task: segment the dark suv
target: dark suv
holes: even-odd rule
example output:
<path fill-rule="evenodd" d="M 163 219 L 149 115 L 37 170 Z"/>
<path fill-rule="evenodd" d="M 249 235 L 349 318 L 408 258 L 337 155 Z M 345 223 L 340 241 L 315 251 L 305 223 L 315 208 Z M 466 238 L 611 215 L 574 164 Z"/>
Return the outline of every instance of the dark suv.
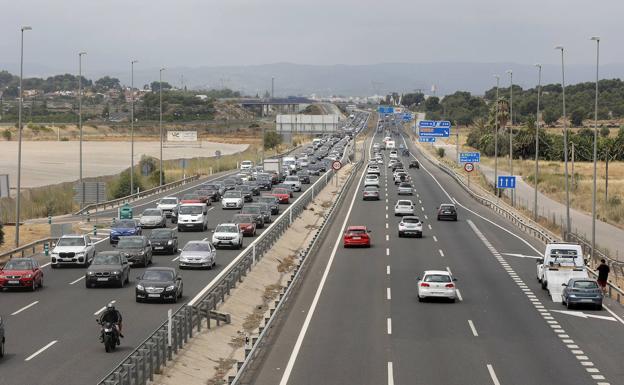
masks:
<path fill-rule="evenodd" d="M 438 209 L 437 212 L 437 220 L 450 220 L 457 221 L 457 213 L 456 206 L 453 204 L 441 204 Z"/>
<path fill-rule="evenodd" d="M 124 237 L 120 237 L 117 247 L 117 251 L 121 252 L 121 255 L 127 258 L 129 263 L 134 266 L 139 265 L 147 267 L 147 265 L 152 263 L 152 250 L 150 242 L 146 236 L 128 236 Z"/>
<path fill-rule="evenodd" d="M 240 213 L 243 214 L 248 214 L 253 216 L 257 228 L 263 228 L 265 223 L 264 216 L 262 212 L 262 210 L 259 206 L 251 205 L 244 205 Z"/>

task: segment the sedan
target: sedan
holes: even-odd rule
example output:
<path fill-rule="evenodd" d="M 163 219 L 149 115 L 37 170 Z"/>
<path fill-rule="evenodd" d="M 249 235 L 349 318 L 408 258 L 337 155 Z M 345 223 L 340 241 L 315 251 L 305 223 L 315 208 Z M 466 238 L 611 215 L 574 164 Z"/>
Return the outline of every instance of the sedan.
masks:
<path fill-rule="evenodd" d="M 140 224 L 142 228 L 151 228 L 162 227 L 162 228 L 166 227 L 166 214 L 162 210 L 157 208 L 156 209 L 148 209 L 144 210 L 140 218 Z"/>
<path fill-rule="evenodd" d="M 156 229 L 152 230 L 149 236 L 149 240 L 152 246 L 153 253 L 173 254 L 177 253 L 178 249 L 178 236 L 176 231 L 172 229 L 164 228 L 166 229 Z"/>
<path fill-rule="evenodd" d="M 457 221 L 457 213 L 456 206 L 453 204 L 442 204 L 438 207 L 437 212 L 437 220 L 446 220 L 446 219 L 450 220 Z"/>
<path fill-rule="evenodd" d="M 580 305 L 590 305 L 594 307 L 598 310 L 602 310 L 603 293 L 596 280 L 587 278 L 572 278 L 566 283 L 562 284 L 564 287 L 562 295 L 562 304 L 566 305 L 568 309 L 572 309 L 573 306 Z"/>
<path fill-rule="evenodd" d="M 423 223 L 419 219 L 418 217 L 412 216 L 403 216 L 401 221 L 398 225 L 398 237 L 410 236 L 414 236 L 420 238 L 422 237 L 422 227 Z"/>
<path fill-rule="evenodd" d="M 413 188 L 411 184 L 407 182 L 403 182 L 399 184 L 398 189 L 398 195 L 413 195 Z"/>
<path fill-rule="evenodd" d="M 275 215 L 279 214 L 279 201 L 277 197 L 270 195 L 264 195 L 258 198 L 258 202 L 268 204 L 271 210 L 271 215 Z"/>
<path fill-rule="evenodd" d="M 280 204 L 288 204 L 290 199 L 290 194 L 289 190 L 282 188 L 276 188 L 272 191 L 272 195 L 278 198 Z"/>
<path fill-rule="evenodd" d="M 365 178 L 365 182 L 364 183 L 365 187 L 368 186 L 374 186 L 379 187 L 379 177 L 375 174 L 367 174 Z"/>
<path fill-rule="evenodd" d="M 134 266 L 139 265 L 147 268 L 147 265 L 152 263 L 152 249 L 149 241 L 146 236 L 128 236 L 124 237 L 121 237 L 117 245 L 117 249 L 121 254 L 123 256 L 127 258 L 130 264 Z"/>
<path fill-rule="evenodd" d="M 190 241 L 185 245 L 180 254 L 179 261 L 178 259 L 180 269 L 188 267 L 206 268 L 211 269 L 216 266 L 216 249 L 209 241 L 205 240 L 199 241 Z"/>
<path fill-rule="evenodd" d="M 299 172 L 298 171 L 297 175 L 299 178 L 301 183 L 304 184 L 311 184 L 310 173 L 308 170 L 303 170 Z"/>
<path fill-rule="evenodd" d="M 43 273 L 37 261 L 33 258 L 12 258 L 0 269 L 0 289 L 17 288 L 27 288 L 34 291 L 43 286 Z"/>
<path fill-rule="evenodd" d="M 142 302 L 148 300 L 170 301 L 176 303 L 183 294 L 183 285 L 182 278 L 174 268 L 164 267 L 154 267 L 146 269 L 143 274 L 137 277 L 137 284 L 135 288 L 135 296 L 136 302 Z"/>
<path fill-rule="evenodd" d="M 129 282 L 130 267 L 127 259 L 118 251 L 103 251 L 97 253 L 85 274 L 85 284 L 86 288 L 91 288 L 95 286 L 111 284 L 121 288 L 124 284 Z"/>
<path fill-rule="evenodd" d="M 451 302 L 455 302 L 457 297 L 457 291 L 454 282 L 458 280 L 452 276 L 447 270 L 428 270 L 423 273 L 422 278 L 418 276 L 418 300 L 421 302 L 428 298 L 442 298 L 450 300 Z"/>
<path fill-rule="evenodd" d="M 371 231 L 365 226 L 349 226 L 345 232 L 343 239 L 343 246 L 346 248 L 353 246 L 371 247 L 371 238 L 369 234 Z"/>
<path fill-rule="evenodd" d="M 363 191 L 363 200 L 380 200 L 380 195 L 379 188 L 375 186 L 366 186 Z"/>
<path fill-rule="evenodd" d="M 413 216 L 414 214 L 414 205 L 412 201 L 410 200 L 398 200 L 394 208 L 394 212 L 395 216 L 399 216 L 408 215 Z"/>
<path fill-rule="evenodd" d="M 264 228 L 265 223 L 264 219 L 264 215 L 262 212 L 260 207 L 255 205 L 245 205 L 240 212 L 242 214 L 247 214 L 252 216 L 256 224 L 256 228 Z"/>
<path fill-rule="evenodd" d="M 242 214 L 236 214 L 233 218 L 232 223 L 239 224 L 244 236 L 256 236 L 256 223 L 252 215 Z"/>

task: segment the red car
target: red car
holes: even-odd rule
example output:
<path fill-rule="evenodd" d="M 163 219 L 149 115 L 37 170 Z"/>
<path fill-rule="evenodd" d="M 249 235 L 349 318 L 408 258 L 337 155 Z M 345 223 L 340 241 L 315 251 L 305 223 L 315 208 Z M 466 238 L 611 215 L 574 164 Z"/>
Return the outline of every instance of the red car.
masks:
<path fill-rule="evenodd" d="M 236 214 L 233 218 L 233 223 L 238 223 L 243 233 L 243 236 L 256 236 L 256 224 L 253 216 L 248 214 Z"/>
<path fill-rule="evenodd" d="M 13 258 L 6 263 L 0 270 L 0 289 L 9 288 L 28 288 L 33 291 L 43 286 L 43 273 L 40 268 L 38 262 L 33 258 Z"/>
<path fill-rule="evenodd" d="M 180 201 L 180 204 L 191 203 L 207 203 L 204 201 L 202 201 L 201 197 L 197 194 L 185 194 Z"/>
<path fill-rule="evenodd" d="M 284 188 L 278 188 L 274 189 L 271 195 L 272 195 L 278 198 L 280 204 L 288 204 L 290 199 L 290 191 Z"/>
<path fill-rule="evenodd" d="M 370 247 L 371 243 L 370 230 L 368 230 L 366 226 L 349 226 L 346 231 L 343 238 L 343 244 L 345 248 L 353 246 L 359 246 Z"/>
<path fill-rule="evenodd" d="M 205 203 L 207 205 L 211 205 L 211 195 L 209 191 L 207 190 L 200 189 L 195 192 L 199 198 L 201 203 Z"/>

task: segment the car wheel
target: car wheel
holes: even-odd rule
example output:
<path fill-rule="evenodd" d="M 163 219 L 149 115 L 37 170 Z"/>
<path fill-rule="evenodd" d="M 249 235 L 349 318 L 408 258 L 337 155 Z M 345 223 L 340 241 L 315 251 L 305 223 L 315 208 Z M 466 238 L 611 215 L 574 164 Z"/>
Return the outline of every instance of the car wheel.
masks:
<path fill-rule="evenodd" d="M 85 280 L 85 287 L 88 288 L 92 288 L 92 286 L 89 282 Z"/>
<path fill-rule="evenodd" d="M 571 310 L 573 306 L 570 302 L 567 302 L 566 306 L 568 310 Z"/>
<path fill-rule="evenodd" d="M 142 301 L 139 297 L 135 297 L 135 301 L 138 303 L 141 303 Z"/>
<path fill-rule="evenodd" d="M 42 275 L 39 281 L 39 288 L 42 289 L 43 287 L 43 277 Z"/>
<path fill-rule="evenodd" d="M 129 284 L 130 280 L 129 279 L 129 271 L 126 277 L 125 282 L 127 284 Z"/>
<path fill-rule="evenodd" d="M 441 220 L 440 216 L 437 216 L 437 220 L 440 221 Z"/>
<path fill-rule="evenodd" d="M 176 303 L 178 302 L 178 298 L 179 298 L 178 294 L 176 293 L 172 299 L 171 302 L 175 304 Z"/>
<path fill-rule="evenodd" d="M 125 281 L 122 279 L 121 279 L 118 284 L 118 288 L 123 288 L 125 284 Z"/>
<path fill-rule="evenodd" d="M 448 300 L 452 303 L 455 303 L 456 302 L 456 298 L 451 298 Z"/>
<path fill-rule="evenodd" d="M 36 291 L 37 287 L 36 280 L 34 279 L 33 278 L 32 283 L 31 289 L 33 292 Z"/>
<path fill-rule="evenodd" d="M 546 290 L 547 288 L 547 281 L 546 281 L 543 279 L 542 278 L 541 285 L 542 289 Z"/>
<path fill-rule="evenodd" d="M 179 225 L 178 228 L 178 232 L 183 232 L 184 231 L 183 228 L 182 229 Z"/>
<path fill-rule="evenodd" d="M 596 306 L 596 310 L 599 311 L 601 311 L 603 309 L 603 305 L 601 304 L 597 304 Z"/>
<path fill-rule="evenodd" d="M 5 344 L 3 340 L 1 343 L 0 341 L 0 357 L 3 357 L 5 353 L 5 348 L 4 344 Z"/>
<path fill-rule="evenodd" d="M 403 234 L 400 232 L 398 232 L 398 236 L 399 238 L 403 237 Z"/>
<path fill-rule="evenodd" d="M 418 300 L 419 302 L 423 302 L 424 300 L 424 298 L 420 296 L 418 296 Z"/>
<path fill-rule="evenodd" d="M 51 268 L 55 269 L 59 267 L 58 266 L 57 264 L 51 264 Z"/>
<path fill-rule="evenodd" d="M 562 296 L 561 304 L 564 305 L 566 305 L 565 297 Z"/>

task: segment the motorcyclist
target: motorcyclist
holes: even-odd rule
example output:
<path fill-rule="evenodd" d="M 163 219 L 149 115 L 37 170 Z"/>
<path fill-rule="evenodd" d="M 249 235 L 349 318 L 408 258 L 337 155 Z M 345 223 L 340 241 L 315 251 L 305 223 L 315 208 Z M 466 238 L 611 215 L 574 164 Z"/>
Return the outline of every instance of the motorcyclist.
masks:
<path fill-rule="evenodd" d="M 100 317 L 100 323 L 109 322 L 114 325 L 117 331 L 118 335 L 122 338 L 125 336 L 122 333 L 122 315 L 115 307 L 112 303 L 108 303 L 105 310 Z"/>

